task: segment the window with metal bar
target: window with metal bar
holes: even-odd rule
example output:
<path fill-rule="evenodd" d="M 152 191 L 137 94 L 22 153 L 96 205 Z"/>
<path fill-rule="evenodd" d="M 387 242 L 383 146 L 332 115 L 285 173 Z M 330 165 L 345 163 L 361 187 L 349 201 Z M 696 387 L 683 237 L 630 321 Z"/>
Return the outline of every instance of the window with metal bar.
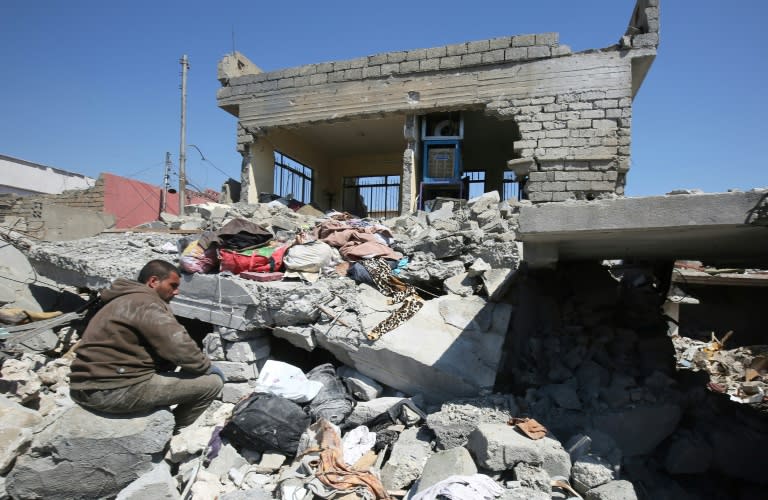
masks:
<path fill-rule="evenodd" d="M 503 193 L 502 200 L 516 199 L 520 200 L 522 195 L 521 185 L 520 181 L 516 177 L 515 172 L 511 171 L 504 171 L 503 184 Z"/>
<path fill-rule="evenodd" d="M 401 178 L 397 175 L 383 175 L 377 176 L 345 177 L 343 183 L 343 195 L 342 204 L 343 210 L 362 217 L 370 217 L 374 218 L 389 217 L 399 215 L 400 190 Z"/>
<path fill-rule="evenodd" d="M 274 153 L 274 181 L 273 186 L 274 194 L 283 197 L 290 197 L 303 203 L 309 203 L 312 201 L 313 185 L 313 169 L 276 150 Z"/>
<path fill-rule="evenodd" d="M 480 196 L 485 192 L 485 171 L 464 171 L 462 176 L 468 180 L 468 192 L 467 197 L 470 199 Z"/>

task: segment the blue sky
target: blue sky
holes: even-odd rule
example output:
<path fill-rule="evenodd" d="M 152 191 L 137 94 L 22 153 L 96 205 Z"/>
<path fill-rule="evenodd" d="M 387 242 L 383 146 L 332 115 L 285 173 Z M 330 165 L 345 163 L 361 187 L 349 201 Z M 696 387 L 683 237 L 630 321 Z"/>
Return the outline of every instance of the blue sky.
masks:
<path fill-rule="evenodd" d="M 0 153 L 92 176 L 104 171 L 161 184 L 165 151 L 171 152 L 174 165 L 178 160 L 180 100 L 180 56 L 187 53 L 191 66 L 188 78 L 187 143 L 197 145 L 209 161 L 203 161 L 192 147 L 187 152 L 187 176 L 194 185 L 218 189 L 227 176 L 239 178 L 240 157 L 235 150 L 235 118 L 216 107 L 216 61 L 234 47 L 266 71 L 312 63 L 358 57 L 388 51 L 429 47 L 507 35 L 558 31 L 561 42 L 576 51 L 610 46 L 624 34 L 635 0 L 434 1 L 430 0 L 373 2 L 326 0 L 320 2 L 208 1 L 3 0 L 0 4 Z M 661 43 L 658 55 L 633 105 L 632 168 L 628 176 L 627 195 L 636 196 L 662 194 L 677 188 L 697 188 L 709 192 L 768 187 L 765 140 L 768 111 L 768 39 L 764 33 L 768 15 L 768 3 L 760 0 L 700 1 L 661 0 Z"/>

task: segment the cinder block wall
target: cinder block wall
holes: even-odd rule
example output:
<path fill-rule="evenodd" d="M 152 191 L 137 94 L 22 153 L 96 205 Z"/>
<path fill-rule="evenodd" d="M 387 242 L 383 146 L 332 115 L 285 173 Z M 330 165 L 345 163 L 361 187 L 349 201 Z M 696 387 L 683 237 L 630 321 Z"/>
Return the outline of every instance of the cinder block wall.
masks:
<path fill-rule="evenodd" d="M 23 218 L 27 222 L 26 227 L 20 228 L 33 236 L 42 228 L 34 222 L 41 220 L 43 204 L 61 205 L 90 210 L 99 213 L 103 212 L 104 202 L 104 181 L 100 175 L 93 187 L 83 190 L 75 190 L 65 191 L 60 194 L 45 194 L 25 196 L 7 195 L 0 197 L 0 222 L 6 223 L 12 219 Z"/>
<path fill-rule="evenodd" d="M 497 101 L 488 108 L 502 116 L 510 116 L 517 122 L 522 138 L 514 143 L 514 151 L 522 158 L 533 158 L 537 169 L 530 173 L 525 189 L 529 199 L 535 202 L 562 201 L 568 199 L 586 199 L 599 198 L 609 194 L 624 195 L 625 174 L 629 167 L 632 105 L 631 90 L 629 86 L 623 89 L 597 90 Z"/>

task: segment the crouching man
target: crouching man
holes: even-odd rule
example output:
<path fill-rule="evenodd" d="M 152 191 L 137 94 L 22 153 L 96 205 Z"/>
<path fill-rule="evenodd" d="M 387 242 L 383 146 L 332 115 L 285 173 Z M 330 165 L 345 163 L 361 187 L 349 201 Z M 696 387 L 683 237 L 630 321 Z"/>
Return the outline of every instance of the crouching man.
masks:
<path fill-rule="evenodd" d="M 120 414 L 145 411 L 164 406 L 177 405 L 173 411 L 176 423 L 175 432 L 193 423 L 217 396 L 223 385 L 224 377 L 175 318 L 168 304 L 178 293 L 180 278 L 179 269 L 163 260 L 153 260 L 146 264 L 140 272 L 137 281 L 120 278 L 100 295 L 105 305 L 94 315 L 84 332 L 76 351 L 76 358 L 71 365 L 70 384 L 71 397 L 83 407 L 102 412 Z M 175 366 L 181 367 L 181 371 L 173 372 Z"/>

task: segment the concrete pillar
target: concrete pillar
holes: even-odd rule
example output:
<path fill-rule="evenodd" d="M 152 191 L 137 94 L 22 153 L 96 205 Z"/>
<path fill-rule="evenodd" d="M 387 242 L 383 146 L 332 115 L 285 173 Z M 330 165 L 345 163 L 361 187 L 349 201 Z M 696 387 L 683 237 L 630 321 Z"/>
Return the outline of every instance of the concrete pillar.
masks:
<path fill-rule="evenodd" d="M 258 202 L 258 193 L 253 170 L 251 149 L 252 145 L 248 144 L 241 152 L 242 157 L 241 170 L 241 192 L 240 201 L 253 204 Z"/>
<path fill-rule="evenodd" d="M 418 115 L 410 114 L 405 117 L 404 132 L 404 136 L 407 142 L 406 148 L 403 154 L 403 164 L 401 186 L 401 204 L 400 208 L 401 214 L 407 214 L 416 211 L 416 197 L 418 196 L 417 167 L 416 163 L 418 147 Z"/>

